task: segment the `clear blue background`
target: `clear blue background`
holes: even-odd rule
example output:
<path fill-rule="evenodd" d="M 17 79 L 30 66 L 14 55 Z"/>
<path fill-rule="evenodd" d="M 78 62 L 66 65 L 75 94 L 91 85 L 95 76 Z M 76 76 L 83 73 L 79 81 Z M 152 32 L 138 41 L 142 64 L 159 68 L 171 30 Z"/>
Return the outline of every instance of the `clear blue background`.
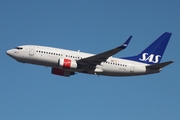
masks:
<path fill-rule="evenodd" d="M 150 0 L 146 1 L 140 0 L 136 1 L 128 0 L 124 1 L 120 0 L 29 0 L 0 0 L 0 52 L 1 56 L 0 79 L 0 119 L 3 120 L 51 120 L 120 120 L 180 120 L 180 90 L 179 63 L 180 59 L 179 55 L 180 33 L 180 4 L 179 0 Z M 152 75 L 132 77 L 109 77 L 81 74 L 79 73 L 68 78 L 66 77 L 56 76 L 51 74 L 51 69 L 45 67 L 19 63 L 5 54 L 6 50 L 13 48 L 18 45 L 31 44 L 50 46 L 74 50 L 80 50 L 84 52 L 99 53 L 115 47 L 121 44 L 131 35 L 134 35 L 129 47 L 114 56 L 118 57 L 122 57 L 134 55 L 140 52 L 158 37 L 165 31 L 173 33 L 165 53 L 163 57 L 162 61 L 174 60 L 176 62 L 163 69 L 161 73 Z"/>

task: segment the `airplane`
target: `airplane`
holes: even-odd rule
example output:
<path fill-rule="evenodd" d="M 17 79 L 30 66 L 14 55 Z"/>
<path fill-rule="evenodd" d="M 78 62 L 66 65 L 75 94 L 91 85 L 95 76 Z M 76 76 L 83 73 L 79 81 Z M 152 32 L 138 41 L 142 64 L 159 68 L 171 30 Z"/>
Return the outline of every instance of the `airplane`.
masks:
<path fill-rule="evenodd" d="M 115 54 L 119 52 L 127 47 L 132 37 L 131 35 L 122 45 L 107 51 L 97 54 L 93 54 L 77 51 L 68 50 L 50 47 L 34 45 L 26 45 L 18 46 L 13 49 L 7 50 L 6 53 L 8 55 L 19 62 L 23 63 L 27 63 L 44 66 L 49 67 L 51 67 L 51 73 L 56 75 L 68 77 L 75 74 L 76 73 L 82 73 L 98 75 L 111 76 L 134 76 L 151 74 L 158 73 L 162 70 L 162 68 L 172 63 L 173 63 L 173 61 L 169 61 L 160 63 L 167 45 L 172 34 L 173 33 L 165 32 L 159 37 L 143 51 L 137 55 L 133 56 L 120 58 L 112 57 Z"/>

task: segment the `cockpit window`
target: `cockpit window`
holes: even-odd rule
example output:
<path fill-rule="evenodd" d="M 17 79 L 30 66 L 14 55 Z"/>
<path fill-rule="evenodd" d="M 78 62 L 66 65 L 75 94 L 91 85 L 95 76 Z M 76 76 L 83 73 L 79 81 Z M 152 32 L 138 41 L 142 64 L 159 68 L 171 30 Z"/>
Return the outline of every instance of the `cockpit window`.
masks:
<path fill-rule="evenodd" d="M 15 49 L 22 50 L 24 48 L 20 47 L 15 47 Z"/>

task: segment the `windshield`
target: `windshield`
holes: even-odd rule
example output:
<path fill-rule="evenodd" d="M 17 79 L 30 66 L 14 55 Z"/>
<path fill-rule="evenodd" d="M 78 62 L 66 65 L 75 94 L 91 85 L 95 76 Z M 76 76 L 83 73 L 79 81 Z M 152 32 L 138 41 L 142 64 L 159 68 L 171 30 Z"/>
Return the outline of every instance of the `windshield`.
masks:
<path fill-rule="evenodd" d="M 20 50 L 24 48 L 20 47 L 15 47 L 15 49 L 16 49 Z"/>

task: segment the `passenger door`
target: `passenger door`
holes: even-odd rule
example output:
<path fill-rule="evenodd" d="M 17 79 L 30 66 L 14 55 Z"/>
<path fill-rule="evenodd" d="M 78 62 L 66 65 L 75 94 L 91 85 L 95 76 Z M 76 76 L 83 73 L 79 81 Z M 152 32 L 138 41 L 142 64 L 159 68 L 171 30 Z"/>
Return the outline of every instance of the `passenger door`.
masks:
<path fill-rule="evenodd" d="M 130 68 L 130 72 L 132 72 L 133 73 L 135 69 L 135 65 L 132 61 Z"/>
<path fill-rule="evenodd" d="M 32 56 L 34 55 L 34 50 L 36 49 L 32 46 L 30 46 L 29 49 L 29 55 Z"/>

